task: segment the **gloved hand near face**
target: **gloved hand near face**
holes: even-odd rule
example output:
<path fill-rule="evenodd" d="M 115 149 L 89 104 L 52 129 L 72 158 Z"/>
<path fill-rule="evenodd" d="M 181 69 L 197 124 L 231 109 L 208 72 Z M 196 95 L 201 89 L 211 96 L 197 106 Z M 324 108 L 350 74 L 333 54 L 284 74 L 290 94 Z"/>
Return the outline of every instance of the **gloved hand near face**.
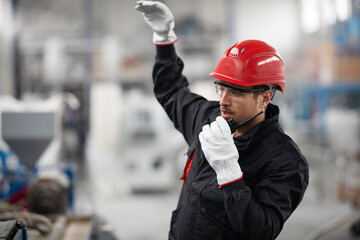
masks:
<path fill-rule="evenodd" d="M 204 125 L 199 135 L 199 139 L 201 144 L 201 147 L 207 160 L 212 168 L 214 169 L 217 175 L 217 179 L 219 186 L 223 186 L 236 181 L 242 178 L 243 174 L 241 170 L 240 166 L 238 162 L 239 155 L 232 136 L 230 128 L 228 124 L 224 118 L 219 116 L 215 121 L 210 124 Z"/>
<path fill-rule="evenodd" d="M 167 6 L 160 2 L 154 1 L 138 1 L 135 9 L 142 12 L 144 17 L 145 22 L 152 28 L 153 32 L 153 43 L 156 45 L 168 45 L 172 44 L 178 40 L 173 29 L 175 25 L 173 16 L 171 12 Z"/>

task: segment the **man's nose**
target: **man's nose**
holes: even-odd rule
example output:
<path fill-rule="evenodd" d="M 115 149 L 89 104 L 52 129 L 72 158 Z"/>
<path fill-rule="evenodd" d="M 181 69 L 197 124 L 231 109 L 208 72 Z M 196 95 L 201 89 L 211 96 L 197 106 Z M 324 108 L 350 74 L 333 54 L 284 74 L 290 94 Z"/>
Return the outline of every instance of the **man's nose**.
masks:
<path fill-rule="evenodd" d="M 225 105 L 227 106 L 231 104 L 231 99 L 229 93 L 226 91 L 224 91 L 220 98 L 220 105 Z"/>

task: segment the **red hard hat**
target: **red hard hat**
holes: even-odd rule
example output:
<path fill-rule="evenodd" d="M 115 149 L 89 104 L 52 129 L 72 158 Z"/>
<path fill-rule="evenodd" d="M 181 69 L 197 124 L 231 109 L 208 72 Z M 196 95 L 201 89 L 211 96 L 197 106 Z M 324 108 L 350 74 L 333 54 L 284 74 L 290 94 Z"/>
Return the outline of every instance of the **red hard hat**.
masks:
<path fill-rule="evenodd" d="M 215 78 L 224 81 L 242 86 L 249 86 L 273 84 L 277 85 L 277 89 L 284 93 L 285 85 L 285 74 L 283 61 L 275 49 L 263 41 L 255 40 L 247 40 L 235 44 L 226 50 L 215 69 L 210 75 Z"/>

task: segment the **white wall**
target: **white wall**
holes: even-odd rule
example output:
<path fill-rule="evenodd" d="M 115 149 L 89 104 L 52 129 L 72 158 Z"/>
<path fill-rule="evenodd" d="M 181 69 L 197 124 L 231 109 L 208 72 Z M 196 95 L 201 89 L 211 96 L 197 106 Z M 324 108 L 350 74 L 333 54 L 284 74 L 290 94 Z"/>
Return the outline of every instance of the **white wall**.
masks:
<path fill-rule="evenodd" d="M 301 31 L 299 27 L 299 17 L 298 19 L 299 10 L 298 1 L 294 0 L 274 0 L 270 1 L 266 0 L 242 0 L 240 1 L 235 1 L 236 3 L 235 27 L 236 37 L 239 41 L 247 39 L 258 39 L 267 42 L 278 50 L 282 56 L 292 54 L 296 49 L 299 44 L 299 40 Z"/>

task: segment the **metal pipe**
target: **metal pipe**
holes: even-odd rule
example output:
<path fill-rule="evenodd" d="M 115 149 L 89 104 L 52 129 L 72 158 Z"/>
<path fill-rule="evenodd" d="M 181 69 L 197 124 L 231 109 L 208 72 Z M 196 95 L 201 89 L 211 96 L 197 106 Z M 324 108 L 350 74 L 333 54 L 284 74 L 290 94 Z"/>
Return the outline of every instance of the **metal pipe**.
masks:
<path fill-rule="evenodd" d="M 12 51 L 13 73 L 13 89 L 14 87 L 13 93 L 15 98 L 20 99 L 21 99 L 22 95 L 21 86 L 22 79 L 21 78 L 21 63 L 20 56 L 19 37 L 17 23 L 17 16 L 18 6 L 21 0 L 13 0 L 11 1 L 12 13 L 12 25 L 13 29 L 12 36 Z"/>

